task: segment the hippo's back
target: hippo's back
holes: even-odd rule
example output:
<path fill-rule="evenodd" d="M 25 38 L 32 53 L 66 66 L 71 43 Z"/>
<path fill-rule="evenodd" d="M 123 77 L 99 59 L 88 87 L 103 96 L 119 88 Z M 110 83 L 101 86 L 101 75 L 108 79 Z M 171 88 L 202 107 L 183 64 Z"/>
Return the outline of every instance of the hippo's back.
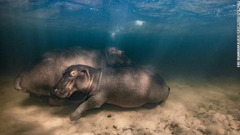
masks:
<path fill-rule="evenodd" d="M 114 68 L 104 68 L 102 72 L 102 77 L 100 85 L 101 89 L 107 93 L 109 101 L 107 102 L 124 107 L 133 107 L 140 106 L 146 103 L 147 102 L 158 102 L 162 100 L 164 92 L 162 89 L 166 85 L 163 79 L 157 74 L 145 68 L 143 68 L 139 66 L 128 66 L 130 67 Z"/>

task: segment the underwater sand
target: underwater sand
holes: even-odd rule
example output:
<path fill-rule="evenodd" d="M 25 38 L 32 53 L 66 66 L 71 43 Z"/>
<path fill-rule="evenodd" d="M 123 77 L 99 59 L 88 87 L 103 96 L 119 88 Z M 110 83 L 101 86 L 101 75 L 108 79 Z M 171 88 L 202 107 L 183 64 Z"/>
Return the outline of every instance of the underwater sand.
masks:
<path fill-rule="evenodd" d="M 0 134 L 3 135 L 93 135 L 97 134 L 102 135 L 156 135 L 160 134 L 165 135 L 222 135 L 240 135 L 240 83 L 236 80 L 231 78 L 218 80 L 216 79 L 207 80 L 202 78 L 195 78 L 177 77 L 167 80 L 168 85 L 171 87 L 171 92 L 169 98 L 164 106 L 156 106 L 155 108 L 141 107 L 133 109 L 126 109 L 110 105 L 105 105 L 99 109 L 91 110 L 85 113 L 85 114 L 82 118 L 75 122 L 71 122 L 68 117 L 70 113 L 74 111 L 78 104 L 68 105 L 57 107 L 51 107 L 44 101 L 30 99 L 26 93 L 19 92 L 14 90 L 13 87 L 14 76 L 6 76 L 1 76 L 0 81 Z"/>

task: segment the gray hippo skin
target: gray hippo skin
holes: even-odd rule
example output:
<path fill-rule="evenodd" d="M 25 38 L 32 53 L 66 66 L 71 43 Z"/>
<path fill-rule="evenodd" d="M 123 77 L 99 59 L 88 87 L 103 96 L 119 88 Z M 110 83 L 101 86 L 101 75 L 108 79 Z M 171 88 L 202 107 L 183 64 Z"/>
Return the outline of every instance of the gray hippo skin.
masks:
<path fill-rule="evenodd" d="M 115 67 L 120 66 L 127 66 L 132 64 L 130 59 L 124 55 L 123 51 L 116 49 L 118 48 L 111 47 L 104 50 L 100 50 L 86 49 L 79 47 L 75 47 L 71 48 L 65 49 L 60 49 L 48 52 L 44 54 L 39 62 L 34 65 L 30 68 L 21 73 L 16 79 L 15 84 L 15 89 L 23 91 L 31 94 L 31 95 L 51 97 L 49 99 L 50 104 L 55 105 L 55 99 L 51 98 L 52 97 L 50 93 L 51 88 L 59 81 L 65 69 L 71 65 L 80 64 L 88 65 L 97 68 L 101 68 L 107 66 L 111 66 Z"/>
<path fill-rule="evenodd" d="M 86 92 L 88 96 L 86 100 L 71 114 L 70 119 L 75 120 L 79 119 L 84 111 L 94 108 L 99 108 L 105 103 L 113 104 L 118 106 L 125 107 L 138 107 L 143 105 L 147 103 L 164 103 L 169 95 L 170 89 L 166 84 L 164 80 L 157 74 L 152 72 L 147 69 L 140 67 L 136 66 L 132 66 L 117 68 L 107 67 L 100 69 L 98 69 L 83 65 L 73 65 L 67 68 L 61 79 L 56 86 L 52 89 L 51 93 L 56 96 L 60 98 L 67 98 L 77 91 Z"/>

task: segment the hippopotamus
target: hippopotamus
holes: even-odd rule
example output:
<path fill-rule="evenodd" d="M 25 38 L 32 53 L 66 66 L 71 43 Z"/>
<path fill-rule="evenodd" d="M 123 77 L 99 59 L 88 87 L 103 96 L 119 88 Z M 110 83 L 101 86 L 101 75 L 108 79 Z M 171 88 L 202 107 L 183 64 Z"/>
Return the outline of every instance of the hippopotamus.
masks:
<path fill-rule="evenodd" d="M 116 67 L 109 67 L 99 68 L 99 69 L 84 65 L 73 65 L 67 68 L 59 82 L 53 88 L 50 93 L 60 98 L 67 98 L 73 94 L 74 92 L 79 91 L 87 94 L 86 100 L 70 115 L 70 120 L 77 120 L 81 117 L 83 112 L 90 109 L 102 107 L 101 106 L 106 103 L 128 108 L 137 107 L 141 106 L 147 103 L 164 104 L 168 97 L 170 90 L 163 78 L 159 74 L 142 67 L 138 66 Z"/>
<path fill-rule="evenodd" d="M 53 105 L 58 105 L 58 103 L 55 103 L 55 99 L 51 98 L 52 97 L 50 93 L 51 88 L 59 81 L 64 70 L 71 65 L 78 64 L 82 64 L 92 66 L 90 67 L 100 68 L 108 66 L 116 67 L 132 65 L 131 60 L 125 55 L 123 51 L 118 49 L 114 47 L 110 47 L 103 50 L 86 49 L 81 47 L 74 47 L 66 49 L 57 49 L 43 54 L 39 62 L 36 63 L 36 64 L 19 74 L 15 82 L 15 89 L 23 91 L 31 94 L 32 95 L 40 96 L 49 97 L 49 103 Z"/>

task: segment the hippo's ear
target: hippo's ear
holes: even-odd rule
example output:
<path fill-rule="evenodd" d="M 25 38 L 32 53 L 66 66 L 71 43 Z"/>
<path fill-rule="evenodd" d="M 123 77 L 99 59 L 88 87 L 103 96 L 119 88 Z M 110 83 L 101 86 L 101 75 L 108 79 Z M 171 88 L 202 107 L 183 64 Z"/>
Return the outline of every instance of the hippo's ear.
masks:
<path fill-rule="evenodd" d="M 124 52 L 125 51 L 119 50 L 117 52 L 118 55 L 122 55 Z"/>
<path fill-rule="evenodd" d="M 120 50 L 114 47 L 110 47 L 109 49 L 108 47 L 108 53 L 111 54 L 116 54 L 120 55 L 124 53 L 124 51 L 122 50 Z"/>
<path fill-rule="evenodd" d="M 87 70 L 83 69 L 80 71 L 79 70 L 79 75 L 82 76 L 86 74 L 87 72 Z"/>

